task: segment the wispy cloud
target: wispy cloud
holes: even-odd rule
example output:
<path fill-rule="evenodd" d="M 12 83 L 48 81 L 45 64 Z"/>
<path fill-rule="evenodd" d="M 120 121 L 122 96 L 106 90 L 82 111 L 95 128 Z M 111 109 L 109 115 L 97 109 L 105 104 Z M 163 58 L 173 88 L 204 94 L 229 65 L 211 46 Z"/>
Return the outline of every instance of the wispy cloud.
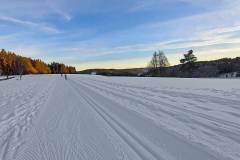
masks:
<path fill-rule="evenodd" d="M 71 20 L 72 16 L 68 13 L 68 11 L 71 7 L 68 6 L 74 1 L 70 0 L 69 1 L 55 0 L 46 0 L 42 1 L 32 0 L 23 1 L 15 0 L 11 0 L 11 2 L 8 1 L 10 0 L 1 0 L 0 11 L 0 15 L 7 15 L 13 17 L 19 17 L 32 18 L 43 19 L 47 17 L 48 16 L 52 16 L 59 17 L 63 19 L 68 21 Z"/>
<path fill-rule="evenodd" d="M 36 59 L 40 57 L 45 52 L 38 46 L 26 46 L 18 45 L 16 46 L 10 50 L 14 52 L 15 52 L 24 56 L 35 58 L 36 58 Z"/>
<path fill-rule="evenodd" d="M 7 16 L 0 16 L 0 20 L 9 22 L 21 25 L 27 27 L 28 27 L 32 29 L 40 30 L 48 33 L 59 33 L 61 32 L 57 29 L 53 27 L 51 27 L 45 24 L 36 23 L 29 21 L 22 20 Z"/>
<path fill-rule="evenodd" d="M 64 19 L 67 21 L 71 21 L 73 17 L 71 15 L 64 12 L 60 10 L 55 8 L 56 13 L 60 15 L 62 18 L 63 16 L 63 20 Z"/>
<path fill-rule="evenodd" d="M 147 0 L 149 1 L 142 0 L 138 0 L 140 1 L 136 1 L 136 2 L 133 6 L 128 9 L 129 12 L 133 12 L 149 9 L 158 7 L 156 8 L 158 8 L 164 5 L 167 1 L 165 0 L 160 1 L 156 0 Z"/>
<path fill-rule="evenodd" d="M 135 60 L 142 59 L 146 59 L 156 50 L 163 50 L 172 60 L 177 59 L 185 52 L 189 49 L 194 49 L 199 56 L 204 60 L 204 55 L 214 57 L 214 55 L 218 55 L 229 52 L 236 54 L 240 45 L 240 0 L 231 1 L 227 0 L 127 0 L 123 2 L 118 0 L 93 0 L 89 1 L 83 0 L 46 0 L 42 1 L 30 0 L 26 1 L 12 0 L 10 4 L 8 0 L 2 0 L 0 8 L 0 19 L 1 23 L 0 38 L 1 44 L 10 48 L 13 46 L 20 52 L 26 51 L 29 56 L 31 51 L 33 56 L 37 55 L 43 58 L 57 58 L 64 61 L 73 63 L 80 62 L 89 63 L 95 60 L 108 61 L 112 61 L 117 58 L 123 61 L 130 58 Z M 22 32 L 31 33 L 15 37 L 10 35 Z"/>
<path fill-rule="evenodd" d="M 2 35 L 0 37 L 0 42 L 5 42 L 9 40 L 11 40 L 17 37 L 19 35 L 15 33 L 14 34 Z"/>
<path fill-rule="evenodd" d="M 47 7 L 49 8 L 48 12 L 50 13 L 48 14 L 54 13 L 58 15 L 68 22 L 72 20 L 72 15 L 71 15 L 68 13 L 67 12 L 68 9 L 64 7 L 67 7 L 67 4 L 63 3 L 63 4 L 57 1 L 53 0 L 50 1 L 48 0 L 45 1 Z"/>
<path fill-rule="evenodd" d="M 96 55 L 113 54 L 127 52 L 136 52 L 151 51 L 161 49 L 163 50 L 174 49 L 188 48 L 195 47 L 201 47 L 215 45 L 227 44 L 225 43 L 231 44 L 240 43 L 240 37 L 238 38 L 239 37 L 232 38 L 231 33 L 238 31 L 240 32 L 240 25 L 235 25 L 237 26 L 221 27 L 210 29 L 206 30 L 206 29 L 199 34 L 199 33 L 195 34 L 191 37 L 183 38 L 185 37 L 168 40 L 161 40 L 157 42 L 149 42 L 130 45 L 119 46 L 115 47 L 109 47 L 105 48 L 97 47 L 93 48 L 93 49 L 88 46 L 87 45 L 85 49 L 82 45 L 80 48 L 76 47 L 67 48 L 63 49 L 67 52 L 78 53 L 84 55 L 88 55 L 92 56 Z M 101 39 L 97 39 L 96 41 L 101 41 Z M 83 41 L 83 43 L 88 43 L 84 41 Z"/>
<path fill-rule="evenodd" d="M 115 47 L 108 47 L 104 48 L 100 47 L 95 47 L 91 49 L 88 47 L 63 48 L 62 51 L 65 53 L 70 53 L 74 57 L 80 56 L 82 61 L 78 69 L 86 68 L 82 64 L 90 63 L 91 65 L 86 66 L 99 66 L 107 68 L 106 66 L 114 61 L 119 58 L 108 58 L 113 56 L 117 57 L 121 57 L 121 55 L 128 53 L 132 55 L 129 59 L 133 59 L 137 60 L 138 58 L 146 60 L 141 62 L 142 64 L 138 66 L 146 65 L 149 58 L 154 51 L 158 50 L 162 50 L 166 53 L 169 58 L 171 63 L 175 64 L 179 63 L 179 60 L 185 52 L 190 49 L 194 49 L 195 53 L 199 58 L 199 60 L 208 60 L 216 58 L 228 57 L 240 56 L 240 37 L 231 38 L 231 33 L 237 31 L 240 26 L 232 26 L 228 27 L 225 27 L 214 29 L 205 30 L 204 32 L 197 37 L 177 39 L 173 39 L 164 41 L 155 42 L 130 45 L 121 46 Z M 103 58 L 101 58 L 101 61 L 95 59 L 95 57 L 105 57 L 105 61 L 101 62 Z M 134 62 L 134 60 L 130 60 L 128 64 L 131 66 L 130 62 Z M 117 62 L 121 63 L 125 58 L 122 59 Z M 223 33 L 227 33 L 230 35 L 223 35 Z M 135 64 L 138 64 L 136 60 Z M 146 54 L 139 54 L 144 53 Z M 108 66 L 111 67 L 111 65 Z"/>

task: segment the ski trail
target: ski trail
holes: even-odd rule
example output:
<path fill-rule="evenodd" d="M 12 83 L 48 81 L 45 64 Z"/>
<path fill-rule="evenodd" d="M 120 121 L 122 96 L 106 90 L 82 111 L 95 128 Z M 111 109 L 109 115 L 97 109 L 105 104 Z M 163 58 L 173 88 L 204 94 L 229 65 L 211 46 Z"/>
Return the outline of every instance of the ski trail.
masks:
<path fill-rule="evenodd" d="M 142 93 L 142 89 L 140 91 L 134 87 L 131 87 L 117 83 L 108 82 L 110 78 L 99 77 L 99 84 L 95 78 L 93 82 L 91 79 L 95 76 L 83 77 L 79 78 L 74 78 L 75 81 L 88 87 L 107 98 L 109 98 L 117 103 L 122 104 L 123 107 L 136 112 L 147 118 L 152 119 L 156 123 L 185 137 L 190 141 L 201 144 L 207 147 L 211 150 L 220 154 L 224 157 L 232 157 L 232 159 L 239 157 L 240 141 L 240 134 L 239 121 L 233 116 L 229 114 L 225 115 L 226 111 L 230 112 L 229 107 L 235 105 L 234 109 L 236 114 L 239 113 L 239 105 L 237 105 L 237 99 L 234 103 L 230 103 L 226 106 L 222 106 L 212 103 L 207 104 L 195 103 L 189 96 L 187 102 L 194 102 L 186 105 L 182 103 L 182 99 L 173 96 L 169 98 L 155 98 L 150 91 L 145 88 L 144 92 Z M 218 116 L 222 114 L 218 110 L 224 108 L 222 117 Z M 201 107 L 209 108 L 208 110 L 199 108 Z M 161 89 L 158 94 L 156 95 L 161 95 Z M 151 93 L 150 96 L 145 93 Z M 106 80 L 105 83 L 101 81 Z M 230 117 L 228 118 L 222 118 L 224 117 Z M 174 102 L 171 100 L 175 99 Z M 194 99 L 195 94 L 193 94 Z M 144 88 L 144 86 L 140 87 Z M 216 114 L 212 113 L 216 112 Z"/>
<path fill-rule="evenodd" d="M 52 92 L 54 93 L 51 97 L 43 111 L 39 117 L 38 121 L 35 122 L 32 131 L 29 132 L 28 137 L 28 142 L 24 145 L 24 149 L 18 155 L 17 159 L 22 160 L 34 160 L 47 159 L 68 160 L 66 159 L 77 160 L 81 159 L 88 160 L 97 159 L 101 160 L 110 159 L 122 160 L 127 159 L 139 159 L 136 154 L 129 151 L 124 144 L 120 142 L 113 131 L 109 130 L 109 127 L 103 119 L 91 109 L 90 104 L 85 101 L 82 97 L 78 95 L 74 89 L 68 83 L 71 81 L 59 80 L 56 84 L 55 90 Z M 65 100 L 66 96 L 69 97 L 67 101 Z"/>
<path fill-rule="evenodd" d="M 240 156 L 239 152 L 240 148 L 240 113 L 239 102 L 240 88 L 236 86 L 238 81 L 229 81 L 194 79 L 177 79 L 112 77 L 77 75 L 69 75 L 68 81 L 58 75 L 39 75 L 37 76 L 27 76 L 21 81 L 13 80 L 0 82 L 0 160 L 91 160 L 95 159 L 100 160 L 112 159 L 117 160 L 201 160 L 238 160 Z M 199 82 L 199 86 L 189 84 Z"/>
<path fill-rule="evenodd" d="M 123 109 L 123 107 L 115 103 L 110 100 L 103 97 L 94 92 L 94 90 L 90 90 L 87 86 L 83 86 L 83 83 L 81 84 L 72 81 L 81 96 L 85 98 L 91 105 L 97 113 L 101 115 L 105 120 L 125 141 L 135 152 L 139 154 L 142 159 L 199 159 L 215 159 L 219 159 L 217 154 L 213 155 L 210 154 L 203 148 L 195 146 L 187 141 L 169 133 L 163 130 L 150 121 L 147 120 L 135 113 L 128 110 Z M 146 131 L 151 131 L 150 133 Z M 90 97 L 94 97 L 94 99 Z"/>
<path fill-rule="evenodd" d="M 49 83 L 46 83 L 44 88 L 39 81 L 26 84 L 28 80 L 23 81 L 19 82 L 21 86 L 15 86 L 19 88 L 15 90 L 8 90 L 7 85 L 5 90 L 1 90 L 3 98 L 6 104 L 4 105 L 9 105 L 10 108 L 0 107 L 0 111 L 3 111 L 7 109 L 11 109 L 12 111 L 2 116 L 0 122 L 0 159 L 3 160 L 13 159 L 16 158 L 16 155 L 21 147 L 25 142 L 23 138 L 27 131 L 27 130 L 31 128 L 33 119 L 39 111 L 39 109 L 45 102 L 48 96 L 49 91 L 53 84 L 51 80 Z M 16 93 L 11 93 L 14 91 Z M 13 82 L 15 81 L 10 81 Z"/>
<path fill-rule="evenodd" d="M 157 159 L 161 160 L 162 159 L 160 155 L 156 151 L 152 151 L 151 149 L 147 147 L 147 145 L 142 142 L 139 138 L 135 136 L 120 123 L 113 118 L 107 113 L 101 109 L 101 107 L 92 100 L 86 95 L 83 94 L 83 92 L 79 92 L 79 90 L 77 90 L 78 92 L 85 100 L 96 112 L 96 113 L 100 115 L 111 128 L 112 129 L 121 137 L 128 146 L 132 148 L 133 151 L 137 154 L 138 154 L 139 158 L 143 159 Z"/>

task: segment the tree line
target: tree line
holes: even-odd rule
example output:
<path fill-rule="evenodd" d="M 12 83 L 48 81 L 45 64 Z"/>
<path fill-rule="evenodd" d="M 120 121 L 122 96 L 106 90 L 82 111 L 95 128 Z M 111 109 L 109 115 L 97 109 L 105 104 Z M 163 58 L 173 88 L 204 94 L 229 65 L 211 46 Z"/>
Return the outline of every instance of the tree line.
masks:
<path fill-rule="evenodd" d="M 165 68 L 170 66 L 170 64 L 167 57 L 165 55 L 163 51 L 157 51 L 159 52 L 154 52 L 154 53 L 151 60 L 148 65 L 149 71 L 154 74 L 152 75 L 158 75 L 162 70 L 163 72 Z M 195 62 L 197 61 L 197 57 L 193 54 L 193 50 L 189 50 L 187 54 L 184 54 L 184 58 L 180 59 L 181 66 L 181 70 L 190 70 L 195 68 Z"/>
<path fill-rule="evenodd" d="M 33 59 L 17 55 L 13 52 L 5 51 L 3 48 L 0 52 L 0 75 L 7 75 L 5 76 L 13 75 L 32 74 L 71 74 L 76 73 L 76 71 L 75 67 L 65 65 L 65 64 L 54 62 L 48 64 L 44 62 L 39 59 Z"/>

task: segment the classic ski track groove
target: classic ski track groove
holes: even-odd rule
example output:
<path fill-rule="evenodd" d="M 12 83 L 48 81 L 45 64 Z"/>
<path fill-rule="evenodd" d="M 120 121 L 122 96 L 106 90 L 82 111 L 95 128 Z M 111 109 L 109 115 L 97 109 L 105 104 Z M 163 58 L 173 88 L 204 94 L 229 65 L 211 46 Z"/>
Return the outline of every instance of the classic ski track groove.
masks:
<path fill-rule="evenodd" d="M 106 159 L 123 160 L 137 159 L 142 160 L 189 160 L 193 159 L 200 160 L 239 160 L 240 138 L 240 114 L 239 101 L 240 90 L 237 81 L 205 80 L 182 80 L 176 84 L 175 79 L 163 79 L 122 77 L 124 78 L 78 75 L 68 75 L 68 81 L 58 75 L 40 75 L 38 76 L 27 76 L 22 81 L 12 80 L 0 82 L 0 101 L 0 160 L 52 160 L 95 159 L 102 160 Z M 202 88 L 190 83 L 198 81 Z M 205 88 L 205 82 L 210 82 Z"/>
<path fill-rule="evenodd" d="M 82 91 L 80 94 L 79 90 L 73 87 L 73 89 L 75 89 L 81 97 L 85 99 L 85 100 L 94 110 L 98 115 L 102 117 L 109 126 L 123 139 L 126 144 L 132 148 L 134 152 L 138 154 L 141 159 L 144 160 L 149 159 L 149 157 L 147 157 L 138 150 L 131 142 L 139 144 L 144 150 L 151 154 L 152 158 L 150 159 L 163 160 L 163 158 L 155 151 L 154 151 L 147 147 L 147 145 L 142 142 L 141 141 L 138 137 L 134 136 L 128 129 L 124 127 L 121 123 L 116 120 L 110 115 L 99 105 L 92 100 L 91 99 L 85 92 L 83 95 Z M 74 83 L 77 83 L 73 81 L 71 81 Z"/>

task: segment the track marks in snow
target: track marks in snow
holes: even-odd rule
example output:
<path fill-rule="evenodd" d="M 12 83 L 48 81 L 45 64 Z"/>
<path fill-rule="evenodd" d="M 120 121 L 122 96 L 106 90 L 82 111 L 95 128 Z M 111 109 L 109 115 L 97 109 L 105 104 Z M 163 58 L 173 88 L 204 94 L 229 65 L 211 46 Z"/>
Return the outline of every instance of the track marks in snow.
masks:
<path fill-rule="evenodd" d="M 190 159 L 203 160 L 232 160 L 239 159 L 240 141 L 240 127 L 239 88 L 224 88 L 213 86 L 202 88 L 186 84 L 186 82 L 195 82 L 195 78 L 191 80 L 177 79 L 177 85 L 175 79 L 133 78 L 119 78 L 96 76 L 88 76 L 70 75 L 68 82 L 59 76 L 51 76 L 29 76 L 23 81 L 10 80 L 0 84 L 0 100 L 0 125 L 0 160 L 7 160 L 13 159 L 18 160 L 64 160 L 69 159 L 74 160 L 82 159 L 87 160 L 95 159 L 102 160 L 106 159 L 127 160 L 131 159 L 168 160 L 186 160 Z M 229 84 L 228 80 L 221 84 Z M 178 85 L 183 84 L 184 88 Z M 202 82 L 206 80 L 196 80 Z"/>
<path fill-rule="evenodd" d="M 140 159 L 168 159 L 172 160 L 179 159 L 191 159 L 195 157 L 195 159 L 201 158 L 206 159 L 217 159 L 214 156 L 208 153 L 202 148 L 197 147 L 191 144 L 175 135 L 165 131 L 160 128 L 152 122 L 137 114 L 128 110 L 116 103 L 111 100 L 105 98 L 89 90 L 87 86 L 81 83 L 72 82 L 75 84 L 74 88 L 78 89 L 82 97 L 91 104 L 92 108 L 100 115 L 123 140 L 132 150 L 139 155 Z"/>
<path fill-rule="evenodd" d="M 191 89 L 189 93 L 184 96 L 184 92 L 179 89 L 174 90 L 173 86 L 168 92 L 166 88 L 157 89 L 150 89 L 145 85 L 137 87 L 137 80 L 135 85 L 129 85 L 114 82 L 111 82 L 112 78 L 96 76 L 75 77 L 75 80 L 79 83 L 84 85 L 92 89 L 102 95 L 113 100 L 128 109 L 139 113 L 143 116 L 153 120 L 156 123 L 165 128 L 185 137 L 190 141 L 198 143 L 223 156 L 223 157 L 235 159 L 240 156 L 238 152 L 240 148 L 240 129 L 239 118 L 228 112 L 233 110 L 235 114 L 240 114 L 240 109 L 239 107 L 240 101 L 233 97 L 227 98 L 222 95 L 222 99 L 220 90 L 218 90 L 218 95 L 210 96 L 202 96 L 196 91 Z M 134 78 L 129 78 L 129 83 L 131 84 Z M 201 89 L 201 94 L 205 94 Z M 208 90 L 206 94 L 211 94 Z M 226 91 L 222 91 L 226 96 Z M 212 99 L 209 102 L 208 99 Z"/>
<path fill-rule="evenodd" d="M 1 103 L 0 112 L 3 115 L 0 120 L 0 159 L 3 160 L 13 159 L 16 158 L 16 155 L 23 144 L 24 144 L 23 137 L 26 133 L 26 132 L 31 126 L 33 118 L 35 117 L 39 109 L 44 103 L 47 98 L 49 90 L 53 84 L 52 81 L 44 84 L 39 81 L 29 81 L 32 77 L 26 77 L 26 79 L 21 81 L 17 81 L 17 85 L 14 81 L 16 80 L 9 81 L 13 83 L 10 83 L 5 86 L 0 86 L 5 89 L 0 91 L 4 103 Z"/>
<path fill-rule="evenodd" d="M 17 160 L 40 160 L 38 159 L 64 160 L 68 159 L 75 160 L 81 159 L 88 160 L 96 159 L 100 160 L 111 159 L 121 160 L 128 159 L 136 159 L 136 155 L 128 154 L 128 148 L 124 146 L 114 143 L 117 141 L 115 136 L 110 132 L 103 132 L 107 125 L 91 108 L 91 107 L 74 89 L 70 87 L 70 81 L 60 80 L 57 83 L 57 87 L 55 87 L 54 94 L 50 96 L 50 99 L 39 116 L 38 120 L 35 123 L 28 135 L 29 138 L 22 151 L 18 155 Z"/>
<path fill-rule="evenodd" d="M 151 150 L 152 149 L 145 144 L 137 137 L 127 129 L 120 123 L 116 120 L 110 115 L 106 112 L 105 112 L 103 108 L 96 103 L 89 97 L 85 94 L 84 96 L 83 93 L 84 92 L 79 92 L 79 90 L 77 91 L 80 93 L 81 97 L 84 97 L 85 101 L 97 112 L 113 130 L 121 137 L 124 141 L 139 157 L 140 158 L 144 160 L 145 159 L 156 159 L 160 160 L 162 159 L 159 154 L 158 152 Z"/>

